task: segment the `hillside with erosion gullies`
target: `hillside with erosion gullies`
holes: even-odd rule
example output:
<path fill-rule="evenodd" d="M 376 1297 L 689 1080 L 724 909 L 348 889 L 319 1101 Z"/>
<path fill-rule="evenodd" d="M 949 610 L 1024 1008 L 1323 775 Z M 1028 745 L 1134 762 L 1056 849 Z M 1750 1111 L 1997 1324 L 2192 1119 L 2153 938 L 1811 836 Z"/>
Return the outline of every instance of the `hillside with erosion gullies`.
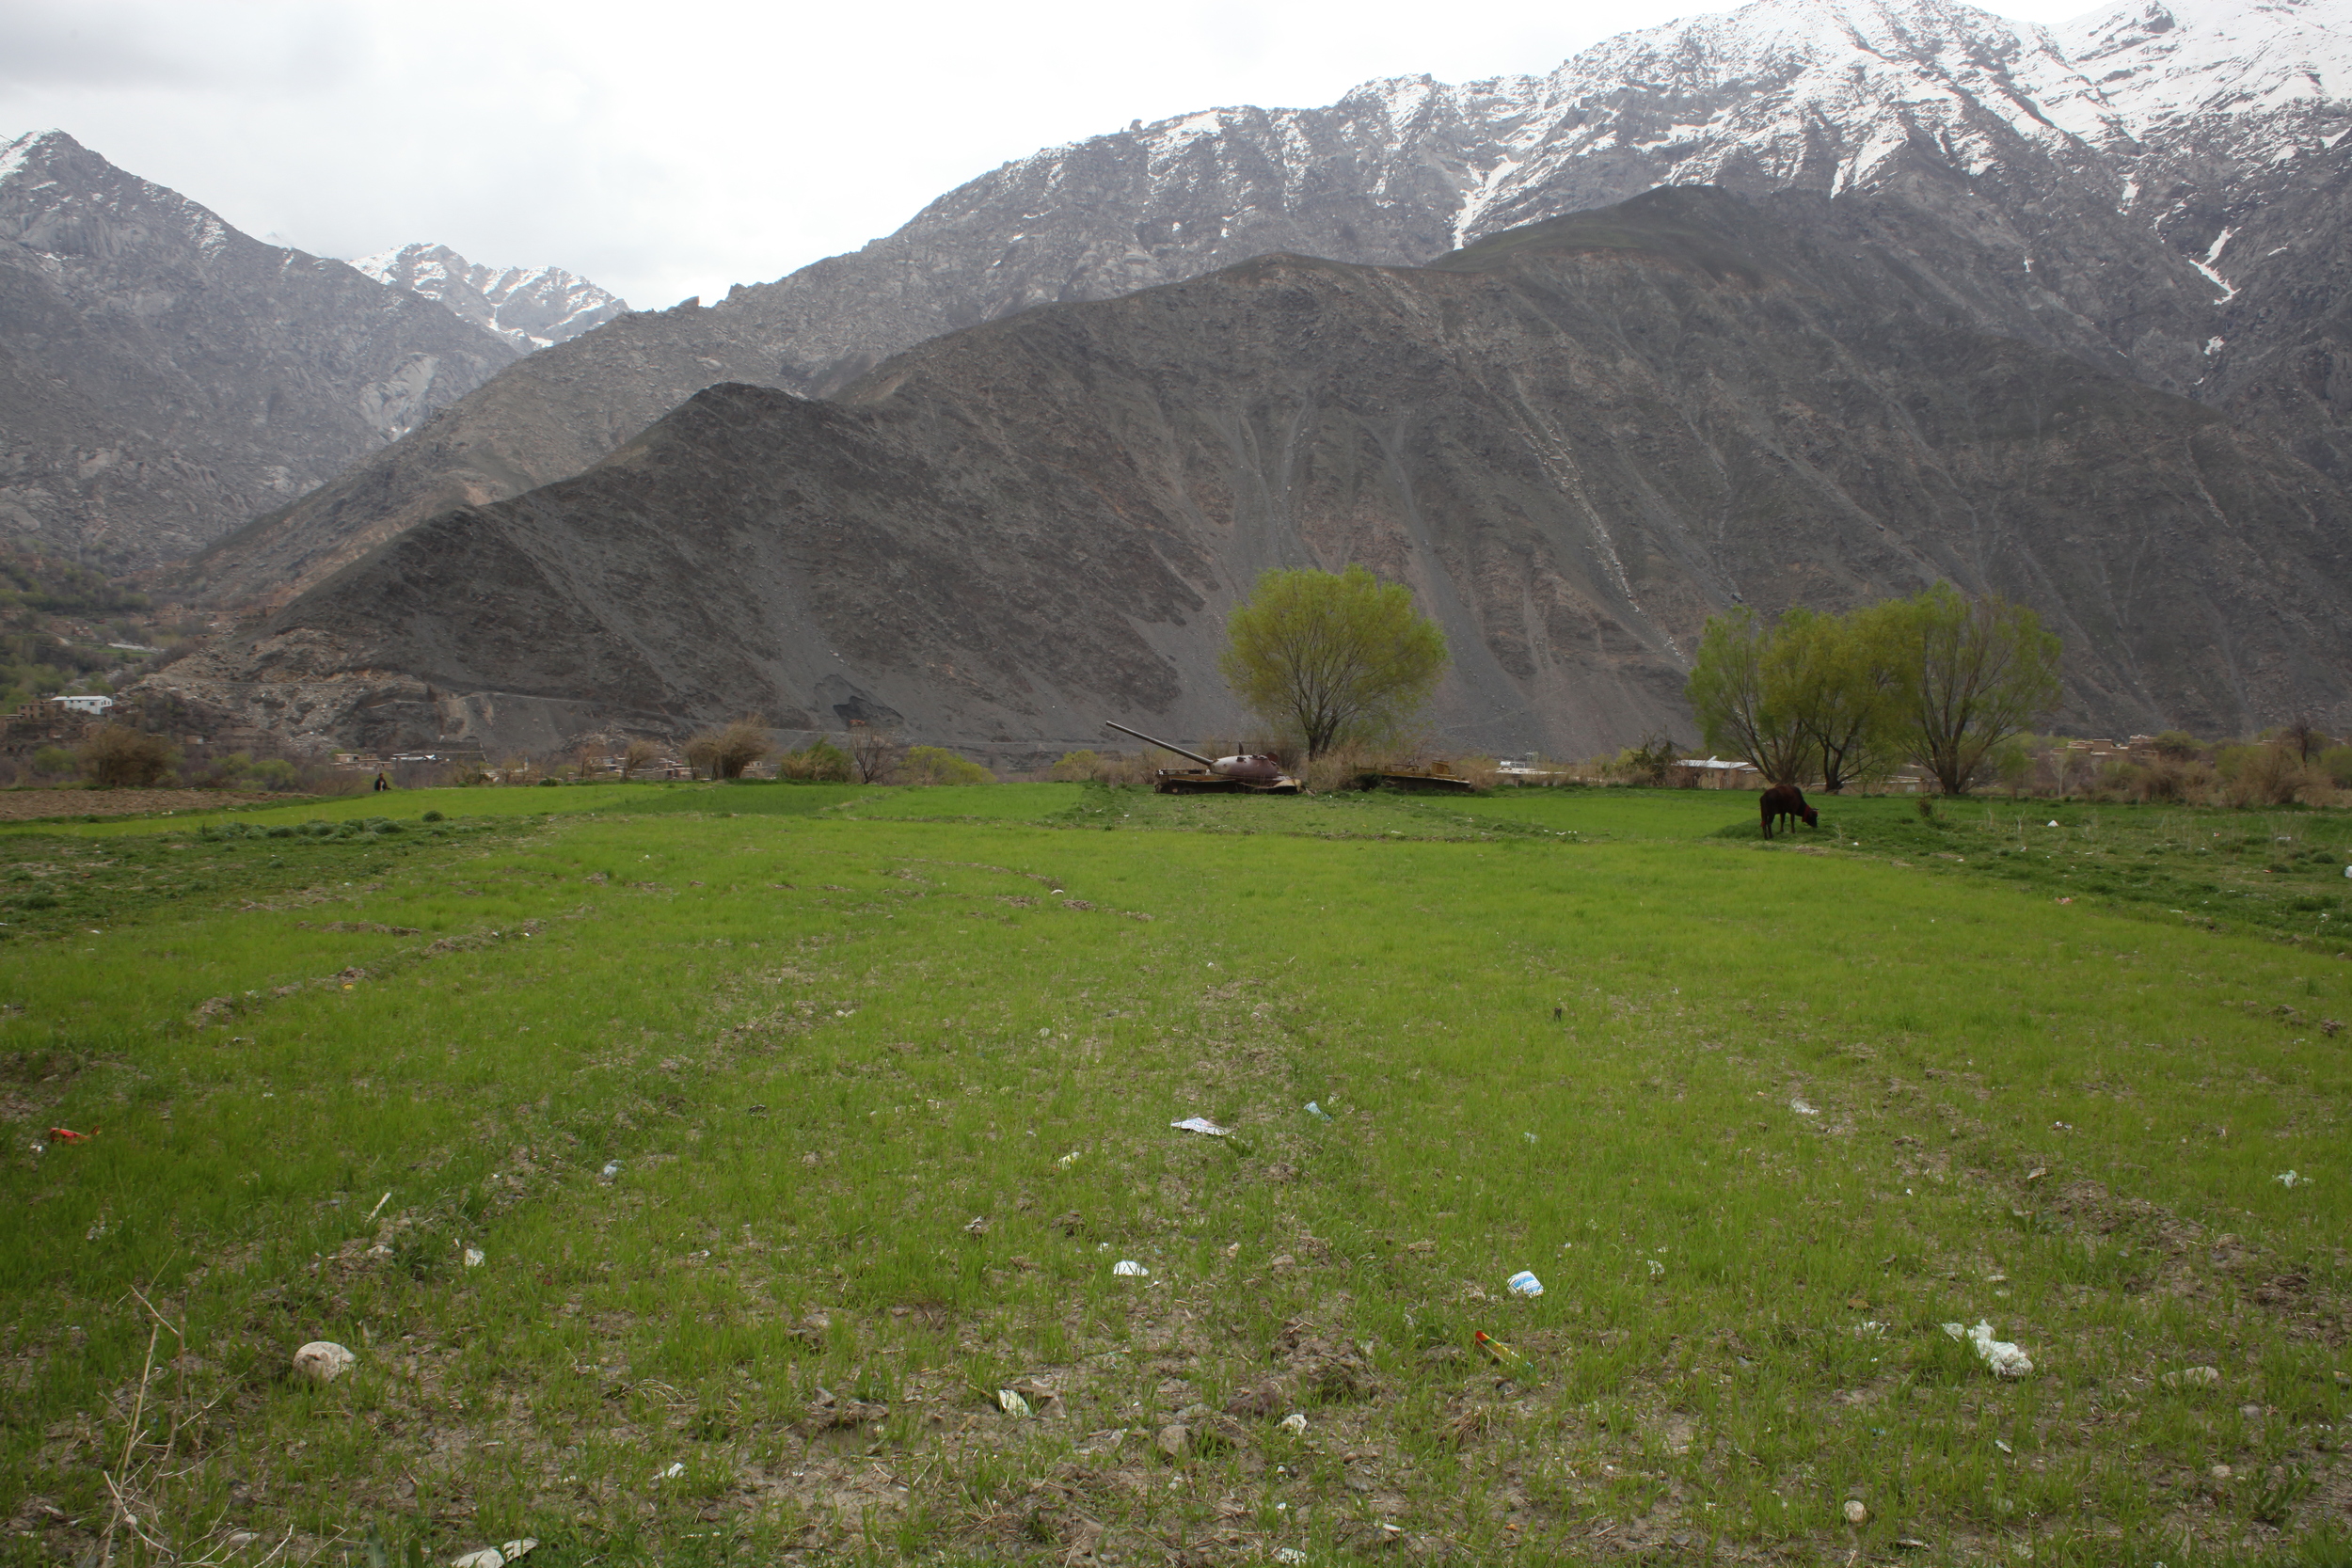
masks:
<path fill-rule="evenodd" d="M 2352 165 L 2352 0 L 2282 0 L 2258 7 L 2126 0 L 2051 30 L 1947 0 L 1759 0 L 1604 40 L 1547 73 L 1448 85 L 1424 76 L 1370 81 L 1323 108 L 1212 108 L 1043 150 L 946 192 L 893 234 L 717 302 L 622 318 L 515 364 L 391 446 L 217 544 L 174 575 L 175 591 L 215 607 L 275 607 L 448 507 L 491 502 L 582 471 L 701 388 L 736 381 L 825 396 L 921 340 L 1051 304 L 1109 298 L 1283 251 L 1385 266 L 1417 265 L 1515 227 L 1610 205 L 1656 187 L 1706 182 L 1755 200 L 1787 191 L 1903 212 L 1899 226 L 1959 319 L 2200 402 L 2279 440 L 2340 483 L 2351 478 L 2347 170 Z"/>
<path fill-rule="evenodd" d="M 1265 566 L 1359 562 L 1410 584 L 1454 649 L 1437 724 L 1455 746 L 1582 755 L 1648 729 L 1686 730 L 1681 678 L 1704 619 L 1730 605 L 1843 607 L 1944 578 L 2036 605 L 2067 641 L 2066 721 L 2098 730 L 2238 731 L 2281 711 L 2351 721 L 2352 578 L 2344 487 L 2278 438 L 2027 334 L 2041 298 L 2032 281 L 1899 199 L 1679 188 L 1504 232 L 1419 270 L 1278 256 L 1106 302 L 1045 307 L 926 342 L 819 401 L 744 383 L 707 388 L 584 474 L 499 503 L 445 511 L 309 589 L 265 621 L 151 677 L 184 699 L 284 733 L 381 748 L 463 737 L 498 747 L 545 747 L 596 726 L 668 732 L 749 711 L 805 730 L 863 720 L 988 752 L 1086 743 L 1106 717 L 1175 736 L 1231 733 L 1238 719 L 1213 667 L 1226 611 Z"/>

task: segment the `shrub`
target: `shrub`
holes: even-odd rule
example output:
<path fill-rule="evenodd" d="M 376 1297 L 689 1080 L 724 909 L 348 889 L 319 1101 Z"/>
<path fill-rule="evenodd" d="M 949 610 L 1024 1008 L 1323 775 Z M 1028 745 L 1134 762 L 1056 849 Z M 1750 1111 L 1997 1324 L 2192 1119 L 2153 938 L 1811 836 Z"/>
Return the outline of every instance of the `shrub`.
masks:
<path fill-rule="evenodd" d="M 72 752 L 62 747 L 52 745 L 40 748 L 33 752 L 30 761 L 32 771 L 39 775 L 49 777 L 62 777 L 73 775 L 80 770 L 80 759 Z"/>
<path fill-rule="evenodd" d="M 716 779 L 740 779 L 746 768 L 773 750 L 764 721 L 755 717 L 745 717 L 718 729 L 706 730 L 690 738 L 685 749 L 685 759 L 693 767 Z"/>
<path fill-rule="evenodd" d="M 160 783 L 179 761 L 179 754 L 163 736 L 150 735 L 119 725 L 108 724 L 97 729 L 78 750 L 79 757 L 92 783 L 100 787 L 147 787 Z"/>
<path fill-rule="evenodd" d="M 1066 752 L 1055 763 L 1051 771 L 1051 779 L 1059 782 L 1084 782 L 1095 779 L 1103 767 L 1104 759 L 1095 752 L 1089 749 Z"/>
<path fill-rule="evenodd" d="M 444 814 L 437 809 L 428 811 L 422 814 L 421 820 L 430 823 L 437 823 L 444 820 Z"/>
<path fill-rule="evenodd" d="M 972 784 L 995 783 L 995 777 L 988 768 L 947 749 L 932 746 L 916 746 L 908 750 L 899 765 L 909 783 L 920 785 Z"/>
<path fill-rule="evenodd" d="M 2352 788 L 2352 745 L 2339 745 L 2327 749 L 2317 759 L 2317 769 L 2339 788 Z"/>
<path fill-rule="evenodd" d="M 803 748 L 784 753 L 778 763 L 778 777 L 796 781 L 818 783 L 848 783 L 853 776 L 853 764 L 848 753 L 828 740 L 821 737 Z"/>

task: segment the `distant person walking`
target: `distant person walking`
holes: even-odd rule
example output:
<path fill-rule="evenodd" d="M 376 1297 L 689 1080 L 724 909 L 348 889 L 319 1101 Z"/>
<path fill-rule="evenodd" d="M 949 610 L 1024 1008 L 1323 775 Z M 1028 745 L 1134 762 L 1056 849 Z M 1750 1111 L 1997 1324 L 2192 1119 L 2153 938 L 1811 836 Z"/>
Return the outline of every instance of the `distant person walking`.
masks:
<path fill-rule="evenodd" d="M 373 782 L 373 791 L 378 793 L 387 792 L 391 788 L 387 776 L 384 772 L 379 771 Z"/>

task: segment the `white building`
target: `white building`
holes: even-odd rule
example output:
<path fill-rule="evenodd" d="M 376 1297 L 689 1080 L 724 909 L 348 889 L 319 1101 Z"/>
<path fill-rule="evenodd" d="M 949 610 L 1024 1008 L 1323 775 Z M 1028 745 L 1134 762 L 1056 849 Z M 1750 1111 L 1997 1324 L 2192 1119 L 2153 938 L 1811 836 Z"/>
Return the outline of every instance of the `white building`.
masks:
<path fill-rule="evenodd" d="M 111 696 L 90 694 L 59 696 L 46 699 L 72 711 L 102 716 L 115 705 L 115 700 Z"/>

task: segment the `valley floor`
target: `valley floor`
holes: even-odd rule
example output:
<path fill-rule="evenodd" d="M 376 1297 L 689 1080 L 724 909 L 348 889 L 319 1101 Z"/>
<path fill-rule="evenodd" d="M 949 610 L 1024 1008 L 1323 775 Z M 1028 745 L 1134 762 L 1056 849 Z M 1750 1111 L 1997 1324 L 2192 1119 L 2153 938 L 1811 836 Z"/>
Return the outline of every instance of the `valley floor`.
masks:
<path fill-rule="evenodd" d="M 744 784 L 450 791 L 0 832 L 0 1560 L 430 1561 L 531 1536 L 532 1568 L 597 1561 L 1335 1562 L 1360 1560 L 2168 1563 L 2334 1561 L 2351 1547 L 2348 1066 L 2344 816 L 1981 802 L 1836 801 L 1819 832 L 1758 842 L 1752 795 L 1564 789 L 1443 802 L 1388 797 L 1184 800 L 1071 784 L 927 790 Z M 2032 1359 L 2030 1375 L 2000 1379 L 1944 1325 L 1985 1323 Z M 324 1386 L 291 1374 L 293 1351 L 321 1338 L 358 1356 Z"/>

